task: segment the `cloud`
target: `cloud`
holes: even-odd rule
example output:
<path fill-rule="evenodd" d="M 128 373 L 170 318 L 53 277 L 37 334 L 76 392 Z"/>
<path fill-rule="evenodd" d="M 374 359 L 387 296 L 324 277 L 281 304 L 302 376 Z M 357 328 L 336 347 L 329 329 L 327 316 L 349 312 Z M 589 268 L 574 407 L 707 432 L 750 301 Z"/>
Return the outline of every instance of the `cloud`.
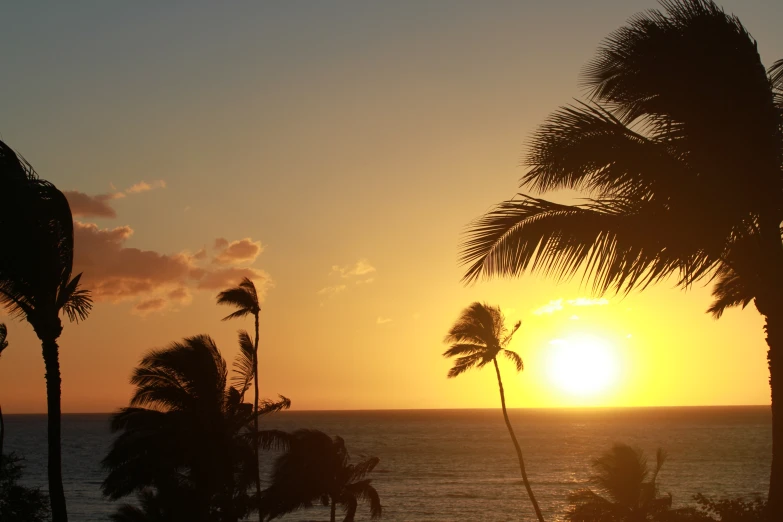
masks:
<path fill-rule="evenodd" d="M 329 297 L 332 297 L 346 290 L 347 286 L 343 284 L 344 285 L 338 285 L 325 287 L 321 289 L 316 293 L 319 295 L 325 295 Z"/>
<path fill-rule="evenodd" d="M 383 325 L 392 322 L 392 319 L 390 318 L 386 318 L 379 316 L 378 317 L 375 324 L 379 325 Z"/>
<path fill-rule="evenodd" d="M 212 270 L 205 270 L 205 275 L 201 278 L 197 285 L 197 289 L 214 290 L 222 290 L 227 287 L 239 284 L 244 277 L 253 280 L 261 297 L 264 295 L 266 289 L 272 281 L 269 276 L 265 271 L 249 267 L 231 267 Z"/>
<path fill-rule="evenodd" d="M 574 299 L 567 301 L 569 305 L 576 306 L 599 306 L 608 305 L 609 301 L 605 298 L 590 298 L 581 297 Z"/>
<path fill-rule="evenodd" d="M 75 244 L 74 273 L 84 272 L 83 285 L 93 291 L 93 298 L 97 301 L 117 302 L 127 300 L 138 300 L 133 309 L 135 313 L 146 313 L 163 310 L 173 305 L 185 305 L 192 301 L 191 289 L 204 290 L 220 290 L 239 283 L 244 276 L 256 282 L 262 296 L 270 281 L 268 274 L 260 269 L 247 266 L 218 267 L 206 262 L 200 251 L 193 255 L 187 253 L 165 254 L 150 250 L 126 247 L 125 243 L 133 234 L 132 227 L 101 228 L 94 224 L 74 221 Z"/>
<path fill-rule="evenodd" d="M 219 250 L 215 256 L 213 262 L 221 265 L 243 263 L 252 263 L 258 256 L 263 251 L 263 247 L 260 241 L 254 241 L 250 238 L 244 238 L 240 240 L 229 242 L 224 238 L 218 238 L 215 243 L 215 248 Z"/>
<path fill-rule="evenodd" d="M 336 274 L 343 278 L 348 278 L 365 275 L 376 272 L 376 268 L 370 264 L 368 260 L 364 258 L 362 258 L 353 265 L 348 265 L 344 266 L 334 265 L 332 267 L 332 274 Z"/>
<path fill-rule="evenodd" d="M 562 299 L 556 299 L 558 300 L 553 300 L 533 311 L 533 314 L 536 315 L 551 314 L 555 312 L 563 309 Z"/>
<path fill-rule="evenodd" d="M 116 212 L 109 202 L 113 200 L 120 199 L 130 195 L 148 191 L 158 188 L 165 188 L 166 184 L 164 180 L 157 180 L 150 183 L 142 181 L 133 185 L 124 191 L 117 191 L 114 185 L 110 184 L 111 189 L 115 192 L 105 194 L 91 195 L 78 191 L 64 191 L 74 217 L 111 218 L 116 218 Z"/>
<path fill-rule="evenodd" d="M 149 313 L 163 310 L 166 306 L 166 300 L 162 298 L 153 298 L 144 300 L 137 303 L 133 308 L 134 312 L 141 315 L 145 315 Z"/>
<path fill-rule="evenodd" d="M 92 196 L 86 194 L 78 191 L 65 191 L 64 193 L 69 203 L 73 216 L 78 217 L 91 217 L 116 218 L 116 211 L 109 205 L 109 201 L 123 197 L 122 193 L 103 194 Z"/>
<path fill-rule="evenodd" d="M 610 301 L 605 298 L 594 298 L 578 297 L 578 298 L 566 300 L 565 305 L 570 306 L 582 307 L 589 306 L 599 306 L 608 305 Z M 546 304 L 536 309 L 531 312 L 535 315 L 551 314 L 555 312 L 563 310 L 565 308 L 563 298 L 555 300 L 551 300 Z"/>
<path fill-rule="evenodd" d="M 125 193 L 130 194 L 135 194 L 149 191 L 155 189 L 162 188 L 166 188 L 166 182 L 163 180 L 156 180 L 148 183 L 143 180 L 135 184 L 125 190 Z"/>

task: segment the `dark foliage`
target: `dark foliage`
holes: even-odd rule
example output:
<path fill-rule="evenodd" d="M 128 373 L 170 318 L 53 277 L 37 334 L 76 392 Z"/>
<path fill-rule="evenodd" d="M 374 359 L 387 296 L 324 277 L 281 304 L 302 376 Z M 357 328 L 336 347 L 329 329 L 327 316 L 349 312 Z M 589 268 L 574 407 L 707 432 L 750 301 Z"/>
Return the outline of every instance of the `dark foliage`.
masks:
<path fill-rule="evenodd" d="M 8 455 L 0 455 L 0 519 L 4 522 L 44 522 L 49 520 L 49 500 L 46 494 L 35 488 L 28 488 L 21 486 L 17 483 L 22 476 L 23 468 L 23 459 L 12 453 Z"/>
<path fill-rule="evenodd" d="M 354 522 L 359 500 L 369 503 L 371 519 L 380 518 L 382 514 L 382 506 L 377 492 L 366 477 L 378 464 L 379 458 L 371 457 L 357 463 L 351 463 L 343 439 L 339 437 L 332 438 L 318 430 L 299 430 L 291 434 L 279 432 L 266 432 L 267 447 L 273 443 L 287 449 L 276 461 L 273 469 L 270 486 L 262 492 L 260 503 L 262 515 L 270 520 L 303 508 L 311 507 L 317 503 L 331 507 L 331 521 L 335 522 L 336 507 L 341 505 L 345 513 L 344 522 Z"/>
<path fill-rule="evenodd" d="M 185 339 L 166 348 L 149 351 L 134 372 L 130 382 L 136 386 L 130 404 L 113 415 L 111 427 L 118 434 L 102 464 L 109 473 L 102 486 L 105 495 L 115 500 L 135 492 L 141 493 L 147 504 L 158 510 L 165 508 L 165 515 L 193 521 L 234 522 L 255 510 L 248 489 L 254 482 L 255 473 L 253 439 L 249 429 L 255 417 L 251 405 L 242 403 L 240 390 L 227 386 L 227 366 L 211 337 L 201 335 Z M 264 401 L 258 416 L 290 407 L 288 399 L 281 397 L 279 401 Z M 128 517 L 133 510 L 121 508 Z"/>

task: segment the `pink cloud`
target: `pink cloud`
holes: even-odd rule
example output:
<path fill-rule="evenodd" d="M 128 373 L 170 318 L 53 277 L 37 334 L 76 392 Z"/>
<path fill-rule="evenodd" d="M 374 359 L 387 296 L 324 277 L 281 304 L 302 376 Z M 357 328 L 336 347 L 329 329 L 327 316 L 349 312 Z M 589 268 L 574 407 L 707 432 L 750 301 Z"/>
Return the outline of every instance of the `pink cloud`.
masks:
<path fill-rule="evenodd" d="M 242 263 L 252 263 L 263 250 L 262 245 L 260 241 L 254 241 L 250 238 L 246 238 L 228 243 L 224 238 L 220 238 L 215 242 L 216 248 L 220 250 L 214 257 L 214 262 L 220 265 Z"/>
<path fill-rule="evenodd" d="M 191 289 L 202 290 L 220 290 L 238 284 L 244 276 L 255 281 L 263 290 L 270 280 L 268 274 L 261 270 L 246 266 L 219 267 L 205 260 L 206 255 L 200 251 L 193 255 L 187 253 L 165 254 L 150 250 L 126 247 L 125 243 L 134 234 L 131 227 L 100 228 L 94 224 L 74 221 L 75 246 L 74 269 L 76 273 L 83 272 L 83 285 L 93 291 L 93 298 L 97 301 L 116 302 L 126 300 L 135 300 L 134 313 L 147 313 L 161 311 L 172 306 L 185 305 L 192 301 Z M 258 254 L 248 257 L 250 249 L 233 253 L 234 257 L 250 261 L 254 260 Z M 260 249 L 260 242 L 248 239 L 230 242 L 226 241 L 227 245 L 248 243 Z"/>
<path fill-rule="evenodd" d="M 197 289 L 214 290 L 221 290 L 238 284 L 245 277 L 252 279 L 262 291 L 267 285 L 269 281 L 269 277 L 266 272 L 250 267 L 231 267 L 208 271 L 197 284 Z"/>
<path fill-rule="evenodd" d="M 76 221 L 74 225 L 75 242 L 74 271 L 84 273 L 84 285 L 93 290 L 93 297 L 97 300 L 117 300 L 136 297 L 166 285 L 180 284 L 190 278 L 190 259 L 184 254 L 167 255 L 152 251 L 124 247 L 125 242 L 134 232 L 128 225 L 111 229 L 100 229 L 96 224 L 87 224 Z"/>
<path fill-rule="evenodd" d="M 93 217 L 116 218 L 116 211 L 109 205 L 109 201 L 123 197 L 123 193 L 109 194 L 103 194 L 92 196 L 86 194 L 78 191 L 65 191 L 64 193 L 69 203 L 73 216 L 78 217 Z"/>

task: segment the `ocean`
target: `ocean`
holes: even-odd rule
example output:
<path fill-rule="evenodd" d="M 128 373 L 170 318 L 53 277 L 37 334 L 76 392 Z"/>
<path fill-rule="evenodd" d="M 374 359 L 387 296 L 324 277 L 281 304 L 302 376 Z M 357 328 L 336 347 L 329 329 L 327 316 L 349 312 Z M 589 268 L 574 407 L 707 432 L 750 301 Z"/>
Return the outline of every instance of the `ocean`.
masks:
<path fill-rule="evenodd" d="M 663 447 L 670 455 L 659 477 L 660 491 L 672 493 L 675 506 L 693 504 L 692 496 L 699 492 L 715 496 L 750 496 L 767 493 L 771 455 L 771 419 L 768 407 L 692 407 L 680 408 L 509 410 L 509 414 L 521 445 L 533 490 L 548 521 L 560 521 L 567 507 L 566 493 L 587 485 L 591 460 L 619 441 L 643 448 L 653 464 L 656 448 Z M 383 503 L 383 521 L 503 521 L 535 519 L 520 479 L 516 456 L 499 409 L 485 410 L 428 410 L 283 412 L 264 418 L 262 427 L 289 430 L 312 428 L 343 437 L 352 456 L 375 455 L 381 460 L 372 477 Z M 107 414 L 72 415 L 63 415 L 63 468 L 69 516 L 73 522 L 106 521 L 117 505 L 102 499 L 99 487 L 104 475 L 99 464 L 111 441 Z M 46 487 L 46 417 L 42 415 L 6 415 L 6 452 L 14 451 L 26 457 L 25 484 Z M 314 508 L 280 519 L 285 521 L 328 520 L 328 509 Z M 356 520 L 369 520 L 368 511 L 360 505 Z M 262 456 L 263 470 L 268 470 L 273 456 Z"/>

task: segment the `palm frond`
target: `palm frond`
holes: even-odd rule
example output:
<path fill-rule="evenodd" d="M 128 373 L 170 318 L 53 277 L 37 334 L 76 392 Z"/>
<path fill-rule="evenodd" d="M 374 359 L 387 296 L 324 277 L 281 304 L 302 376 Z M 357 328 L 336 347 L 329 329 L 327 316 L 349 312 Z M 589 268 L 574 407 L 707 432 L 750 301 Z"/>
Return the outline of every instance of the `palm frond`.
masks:
<path fill-rule="evenodd" d="M 598 105 L 580 103 L 558 109 L 537 130 L 533 136 L 526 162 L 530 169 L 521 180 L 521 187 L 541 192 L 562 189 L 578 190 L 604 197 L 622 197 L 640 199 L 647 199 L 660 192 L 670 193 L 673 186 L 681 187 L 684 176 L 682 163 L 678 161 L 671 146 L 666 142 L 656 141 L 633 130 L 606 109 Z"/>
<path fill-rule="evenodd" d="M 482 354 L 474 354 L 457 358 L 453 367 L 449 371 L 447 375 L 448 378 L 454 378 L 475 367 L 483 366 L 482 362 L 483 360 Z"/>
<path fill-rule="evenodd" d="M 453 345 L 442 354 L 445 357 L 453 357 L 459 355 L 470 355 L 484 352 L 487 348 L 485 346 L 476 344 L 468 343 L 457 343 Z"/>
<path fill-rule="evenodd" d="M 260 430 L 258 433 L 259 448 L 266 450 L 288 450 L 290 447 L 292 437 L 290 433 L 279 430 Z"/>
<path fill-rule="evenodd" d="M 714 299 L 707 312 L 713 315 L 716 319 L 721 317 L 725 310 L 731 307 L 739 306 L 744 308 L 755 298 L 755 293 L 749 284 L 747 278 L 742 278 L 730 267 L 726 265 L 721 265 L 716 272 L 716 281 L 712 289 L 712 295 Z"/>
<path fill-rule="evenodd" d="M 504 355 L 515 364 L 516 369 L 517 373 L 523 371 L 524 367 L 523 361 L 521 357 L 515 352 L 511 350 L 505 349 L 503 351 Z"/>
<path fill-rule="evenodd" d="M 248 278 L 243 278 L 242 282 L 237 286 L 220 292 L 217 297 L 217 303 L 223 305 L 234 306 L 238 310 L 222 319 L 227 320 L 242 317 L 249 314 L 256 314 L 260 309 L 258 294 L 254 283 Z"/>
<path fill-rule="evenodd" d="M 465 343 L 483 345 L 489 348 L 495 348 L 499 346 L 500 340 L 505 334 L 506 330 L 502 313 L 498 307 L 493 307 L 484 303 L 474 302 L 462 311 L 447 335 L 444 339 L 444 343 L 460 344 Z"/>
<path fill-rule="evenodd" d="M 240 351 L 233 362 L 234 374 L 232 381 L 237 385 L 239 393 L 243 397 L 252 382 L 254 374 L 254 368 L 255 352 L 253 344 L 247 331 L 241 329 L 238 333 Z"/>
<path fill-rule="evenodd" d="M 594 293 L 601 294 L 611 289 L 628 293 L 678 273 L 680 286 L 688 286 L 711 272 L 719 262 L 723 246 L 709 242 L 710 238 L 697 238 L 692 233 L 696 224 L 688 225 L 687 220 L 676 218 L 655 202 L 638 202 L 627 200 L 594 200 L 582 205 L 564 205 L 522 195 L 520 199 L 505 202 L 472 224 L 463 245 L 461 261 L 469 266 L 463 280 L 470 283 L 482 276 L 519 276 L 526 271 L 539 272 L 559 280 L 568 280 L 582 269 L 584 278 L 592 279 Z M 699 245 L 698 239 L 703 239 L 705 244 Z"/>
<path fill-rule="evenodd" d="M 351 470 L 350 477 L 350 481 L 356 481 L 364 479 L 364 477 L 373 471 L 380 461 L 380 459 L 376 457 L 371 457 L 357 463 L 350 465 L 349 469 Z"/>
<path fill-rule="evenodd" d="M 59 293 L 57 299 L 57 304 L 58 308 L 64 311 L 71 322 L 77 322 L 85 319 L 89 316 L 93 303 L 90 290 L 80 289 L 79 284 L 82 274 L 80 273 L 71 280 Z"/>

